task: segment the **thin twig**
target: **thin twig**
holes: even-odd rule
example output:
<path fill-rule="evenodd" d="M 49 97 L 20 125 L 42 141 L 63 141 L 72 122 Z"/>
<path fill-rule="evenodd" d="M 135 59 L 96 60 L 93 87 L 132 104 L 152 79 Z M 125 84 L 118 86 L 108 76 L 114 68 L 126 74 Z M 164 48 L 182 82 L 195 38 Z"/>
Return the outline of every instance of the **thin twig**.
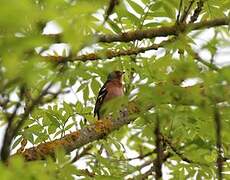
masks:
<path fill-rule="evenodd" d="M 156 125 L 154 133 L 155 134 L 156 142 L 155 141 L 156 145 L 156 150 L 157 156 L 156 161 L 154 165 L 155 165 L 155 179 L 158 180 L 162 177 L 162 159 L 163 153 L 162 144 L 162 140 L 160 130 L 160 123 L 158 114 L 156 114 Z"/>
<path fill-rule="evenodd" d="M 88 152 L 92 149 L 93 145 L 91 145 L 93 144 L 89 145 L 83 149 L 81 153 L 77 152 L 75 156 L 71 161 L 71 163 L 74 163 L 82 157 L 88 154 Z"/>
<path fill-rule="evenodd" d="M 194 53 L 192 54 L 197 61 L 203 64 L 213 70 L 218 71 L 220 70 L 217 66 L 204 60 L 200 57 L 198 53 Z"/>
<path fill-rule="evenodd" d="M 147 166 L 151 164 L 152 162 L 153 164 L 153 165 L 148 171 L 133 178 L 134 179 L 140 180 L 138 179 L 144 180 L 148 178 L 148 176 L 153 175 L 153 171 L 155 170 L 156 162 L 157 164 L 157 159 L 156 159 L 152 161 L 148 161 L 144 163 L 141 167 L 142 168 Z M 162 163 L 166 162 L 168 158 L 172 156 L 172 154 L 167 152 L 168 153 L 163 154 L 162 159 Z M 139 167 L 138 169 L 140 169 Z"/>
<path fill-rule="evenodd" d="M 29 105 L 28 106 L 25 110 L 25 111 L 20 120 L 16 125 L 14 128 L 12 125 L 12 121 L 10 117 L 8 124 L 8 127 L 6 131 L 4 136 L 3 145 L 1 151 L 1 158 L 3 162 L 6 162 L 9 156 L 10 151 L 10 147 L 12 140 L 15 136 L 24 123 L 26 119 L 27 119 L 29 115 L 37 104 L 39 104 L 42 99 L 42 98 L 47 92 L 51 87 L 53 85 L 50 83 L 42 92 L 33 102 Z M 22 94 L 24 93 L 22 92 L 21 92 Z"/>
<path fill-rule="evenodd" d="M 173 152 L 177 155 L 184 161 L 188 163 L 195 163 L 193 161 L 189 159 L 185 156 L 184 155 L 184 154 L 179 151 L 167 137 L 162 135 L 163 141 L 167 143 L 167 145 L 171 148 Z"/>
<path fill-rule="evenodd" d="M 223 178 L 222 172 L 223 166 L 222 148 L 221 133 L 221 119 L 219 111 L 217 106 L 215 104 L 214 111 L 214 119 L 216 127 L 216 139 L 217 155 L 217 162 L 216 160 L 217 166 L 217 172 L 218 180 L 222 180 Z"/>
<path fill-rule="evenodd" d="M 36 105 L 37 105 L 41 102 L 43 97 L 48 91 L 52 86 L 54 84 L 50 83 L 41 93 L 32 103 L 29 107 L 28 105 L 27 111 L 25 111 L 21 119 L 13 130 L 12 136 L 14 137 L 17 133 L 18 131 L 24 123 L 27 118 L 32 111 Z"/>
<path fill-rule="evenodd" d="M 181 17 L 180 22 L 180 23 L 184 23 L 186 20 L 190 12 L 192 6 L 195 0 L 191 0 L 190 3 L 187 8 L 186 7 Z"/>
<path fill-rule="evenodd" d="M 171 148 L 173 152 L 181 158 L 181 160 L 183 160 L 185 162 L 195 164 L 202 166 L 209 166 L 206 164 L 194 161 L 186 157 L 183 153 L 178 150 L 168 137 L 167 137 L 162 134 L 161 134 L 163 141 Z"/>
<path fill-rule="evenodd" d="M 115 6 L 119 4 L 119 0 L 110 0 L 108 7 L 106 11 L 105 17 L 103 23 L 103 24 L 107 21 L 109 17 L 113 12 L 115 8 Z"/>
<path fill-rule="evenodd" d="M 4 135 L 2 148 L 1 149 L 1 160 L 4 162 L 6 162 L 8 158 L 10 149 L 10 145 L 12 140 L 10 137 L 11 136 L 13 127 L 12 128 L 13 122 L 13 121 L 21 104 L 22 97 L 24 93 L 24 88 L 21 88 L 20 91 L 19 100 L 14 109 L 13 113 L 8 116 L 7 121 L 8 119 L 8 124 Z"/>
<path fill-rule="evenodd" d="M 144 159 L 144 158 L 149 156 L 155 153 L 155 149 L 154 151 L 149 152 L 145 154 L 141 155 L 138 156 L 133 158 L 128 158 L 124 160 L 126 161 L 130 161 L 138 159 Z"/>
<path fill-rule="evenodd" d="M 190 23 L 191 23 L 195 22 L 198 18 L 198 17 L 200 14 L 203 8 L 203 4 L 204 4 L 203 0 L 199 0 L 201 1 L 197 2 L 197 8 L 195 9 L 193 14 L 190 19 Z"/>
<path fill-rule="evenodd" d="M 179 11 L 177 17 L 176 24 L 179 24 L 181 12 L 183 1 L 184 0 L 180 0 L 179 9 Z"/>

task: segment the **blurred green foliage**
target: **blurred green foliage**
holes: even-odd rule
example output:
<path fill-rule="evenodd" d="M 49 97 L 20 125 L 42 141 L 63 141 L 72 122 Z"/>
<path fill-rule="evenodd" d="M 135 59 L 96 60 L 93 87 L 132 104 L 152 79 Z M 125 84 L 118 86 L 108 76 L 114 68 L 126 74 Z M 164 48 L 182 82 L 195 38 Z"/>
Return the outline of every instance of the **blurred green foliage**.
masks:
<path fill-rule="evenodd" d="M 162 51 L 148 55 L 142 54 L 118 57 L 108 60 L 102 60 L 82 62 L 78 61 L 59 63 L 54 62 L 38 54 L 35 49 L 40 47 L 44 51 L 49 49 L 53 44 L 61 42 L 70 45 L 70 55 L 88 51 L 85 47 L 89 47 L 90 51 L 97 49 L 105 50 L 125 50 L 150 45 L 155 42 L 157 38 L 125 43 L 118 42 L 110 43 L 98 43 L 94 46 L 90 46 L 96 42 L 94 33 L 115 34 L 135 30 L 154 28 L 175 23 L 179 6 L 179 0 L 160 0 L 156 1 L 148 0 L 121 0 L 115 8 L 114 14 L 110 17 L 105 26 L 102 24 L 104 12 L 108 4 L 105 0 L 10 0 L 1 0 L 0 5 L 0 106 L 0 118 L 1 124 L 5 125 L 9 114 L 18 102 L 22 105 L 15 118 L 15 123 L 19 121 L 26 108 L 42 91 L 50 82 L 56 87 L 43 97 L 41 104 L 37 104 L 17 134 L 13 141 L 11 149 L 13 153 L 20 147 L 23 140 L 27 140 L 27 146 L 33 146 L 56 139 L 96 121 L 92 114 L 95 98 L 108 73 L 117 69 L 126 71 L 124 79 L 126 93 L 130 98 L 132 90 L 139 89 L 135 96 L 142 108 L 138 118 L 132 124 L 123 127 L 118 131 L 112 133 L 105 139 L 92 143 L 93 147 L 87 155 L 81 160 L 87 164 L 84 171 L 78 165 L 70 164 L 70 159 L 62 151 L 58 151 L 56 160 L 51 159 L 35 162 L 24 162 L 20 157 L 16 157 L 11 160 L 8 166 L 0 165 L 0 179 L 4 180 L 19 179 L 73 179 L 78 176 L 87 179 L 122 179 L 140 174 L 143 163 L 156 159 L 156 153 L 146 156 L 136 163 L 131 163 L 130 152 L 134 152 L 140 156 L 154 150 L 155 146 L 154 130 L 157 111 L 159 116 L 162 133 L 169 137 L 175 145 L 185 156 L 194 161 L 194 163 L 185 163 L 171 148 L 166 149 L 173 155 L 164 164 L 170 171 L 170 179 L 186 179 L 194 177 L 198 179 L 209 179 L 216 178 L 216 169 L 215 164 L 217 155 L 215 145 L 216 140 L 212 106 L 218 102 L 222 125 L 223 154 L 226 158 L 230 157 L 230 139 L 229 135 L 230 125 L 229 92 L 230 72 L 229 66 L 222 67 L 220 71 L 216 72 L 195 61 L 190 52 L 194 47 L 208 51 L 214 58 L 219 48 L 230 46 L 228 26 L 215 28 L 213 37 L 206 39 L 204 44 L 195 44 L 206 30 L 200 30 L 187 34 L 180 34 L 176 40 L 164 47 L 163 55 L 159 56 Z M 201 15 L 201 20 L 213 19 L 219 17 L 226 17 L 230 6 L 229 0 L 206 0 Z M 57 40 L 51 35 L 42 34 L 46 24 L 53 20 L 62 30 Z M 183 82 L 192 78 L 199 79 L 199 83 L 188 91 L 181 87 Z M 30 93 L 20 98 L 20 90 L 24 86 Z M 224 171 L 229 171 L 229 162 L 224 162 Z M 185 53 L 178 58 L 175 57 L 182 48 Z M 183 9 L 189 5 L 190 0 L 184 0 Z M 58 89 L 61 95 L 56 98 L 52 98 Z M 191 13 L 196 7 L 196 3 L 193 4 Z M 71 97 L 64 97 L 70 93 Z M 153 110 L 148 108 L 154 106 Z M 117 109 L 115 105 L 111 107 Z M 2 105 L 6 102 L 6 106 Z"/>

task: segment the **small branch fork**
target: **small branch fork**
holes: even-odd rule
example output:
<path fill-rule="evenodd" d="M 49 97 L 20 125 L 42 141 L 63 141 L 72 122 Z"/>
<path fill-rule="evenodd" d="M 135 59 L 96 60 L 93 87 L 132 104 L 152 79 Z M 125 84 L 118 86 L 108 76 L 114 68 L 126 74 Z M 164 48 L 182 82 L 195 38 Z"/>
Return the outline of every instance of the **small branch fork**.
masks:
<path fill-rule="evenodd" d="M 12 114 L 7 118 L 8 122 L 8 124 L 4 135 L 3 144 L 1 151 L 1 160 L 6 163 L 8 159 L 10 153 L 10 149 L 11 143 L 14 137 L 15 137 L 19 130 L 23 125 L 26 120 L 29 116 L 29 115 L 37 105 L 41 103 L 43 98 L 48 92 L 48 90 L 52 87 L 52 83 L 50 83 L 50 84 L 46 86 L 44 90 L 40 93 L 40 95 L 29 103 L 25 109 L 24 107 L 24 112 L 21 116 L 19 121 L 18 122 L 14 122 L 15 118 L 16 118 L 18 109 L 21 107 L 21 102 L 23 99 L 24 94 L 25 96 L 25 88 L 23 87 L 21 88 L 19 98 L 20 99 L 15 108 Z M 55 98 L 56 98 L 57 95 L 56 94 L 52 97 Z"/>
<path fill-rule="evenodd" d="M 19 100 L 14 109 L 12 114 L 10 114 L 7 118 L 8 124 L 4 135 L 3 144 L 1 151 L 1 160 L 4 162 L 6 162 L 8 158 L 10 149 L 10 145 L 13 137 L 12 138 L 13 121 L 17 114 L 18 109 L 20 108 L 21 102 L 20 102 L 22 99 L 24 93 L 24 89 L 23 86 L 20 90 Z"/>
<path fill-rule="evenodd" d="M 222 18 L 220 19 L 216 19 L 208 21 L 204 21 L 197 23 L 190 23 L 183 26 L 179 25 L 168 27 L 164 27 L 153 29 L 143 30 L 131 31 L 126 33 L 115 35 L 100 35 L 100 39 L 105 39 L 99 42 L 106 42 L 123 41 L 125 42 L 138 39 L 141 40 L 144 38 L 149 38 L 161 36 L 176 35 L 178 34 L 178 27 L 182 28 L 182 31 L 185 31 L 185 29 L 191 30 L 195 30 L 205 28 L 213 27 L 223 25 L 228 25 L 230 22 L 230 18 Z M 48 56 L 43 58 L 59 63 L 63 63 L 67 61 L 73 62 L 74 61 L 92 61 L 102 59 L 110 59 L 115 57 L 135 55 L 142 53 L 149 50 L 156 50 L 166 45 L 175 41 L 175 38 L 171 38 L 159 44 L 153 44 L 149 46 L 125 50 L 117 50 L 119 51 L 112 50 L 108 50 L 103 52 L 101 51 L 94 53 L 87 54 L 76 56 L 62 57 L 64 56 Z M 194 12 L 191 18 L 190 22 L 194 22 L 197 18 L 202 9 L 203 5 L 203 1 L 202 0 L 198 2 L 197 7 Z M 214 70 L 218 70 L 218 67 L 200 58 L 200 57 L 197 53 L 193 53 L 195 59 L 205 65 Z"/>
<path fill-rule="evenodd" d="M 52 56 L 44 57 L 45 59 L 49 59 L 55 62 L 62 63 L 66 62 L 67 61 L 73 62 L 74 61 L 84 61 L 82 62 L 89 61 L 93 61 L 101 59 L 110 59 L 116 57 L 134 55 L 136 55 L 140 53 L 144 53 L 145 51 L 152 50 L 156 50 L 160 48 L 162 48 L 167 45 L 174 42 L 175 38 L 171 38 L 162 42 L 158 44 L 153 44 L 149 46 L 126 50 L 121 50 L 117 51 L 109 50 L 105 52 L 89 53 L 91 54 L 82 55 L 74 57 L 68 57 L 56 56 Z M 198 53 L 192 52 L 191 55 L 198 61 L 204 65 L 208 67 L 213 70 L 218 71 L 219 69 L 217 66 L 206 61 L 201 58 Z"/>

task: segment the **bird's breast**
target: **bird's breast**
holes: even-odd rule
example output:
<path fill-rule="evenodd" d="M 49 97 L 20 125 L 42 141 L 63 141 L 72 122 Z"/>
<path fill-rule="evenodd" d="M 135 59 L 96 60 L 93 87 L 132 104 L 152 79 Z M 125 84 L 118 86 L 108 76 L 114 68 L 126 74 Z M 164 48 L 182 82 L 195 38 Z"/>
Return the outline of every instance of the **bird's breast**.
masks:
<path fill-rule="evenodd" d="M 115 85 L 117 86 L 113 85 L 115 86 L 112 85 L 107 87 L 108 88 L 107 90 L 107 94 L 105 98 L 105 101 L 107 101 L 116 97 L 123 96 L 124 94 L 123 88 L 122 84 L 120 85 Z"/>

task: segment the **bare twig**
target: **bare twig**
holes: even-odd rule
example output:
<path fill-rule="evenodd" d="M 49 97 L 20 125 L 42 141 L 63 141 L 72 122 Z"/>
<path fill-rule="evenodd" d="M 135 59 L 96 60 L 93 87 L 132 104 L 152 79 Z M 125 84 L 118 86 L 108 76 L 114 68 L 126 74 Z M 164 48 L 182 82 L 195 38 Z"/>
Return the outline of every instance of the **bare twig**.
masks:
<path fill-rule="evenodd" d="M 189 159 L 174 146 L 170 139 L 165 136 L 164 136 L 161 134 L 162 137 L 164 142 L 166 142 L 168 146 L 172 149 L 173 152 L 177 155 L 184 161 L 188 163 L 195 163 L 193 161 Z"/>
<path fill-rule="evenodd" d="M 71 161 L 71 163 L 74 163 L 82 157 L 88 154 L 88 152 L 92 149 L 93 145 L 91 144 L 89 145 L 83 149 L 81 153 L 77 152 L 75 156 Z"/>
<path fill-rule="evenodd" d="M 143 174 L 141 174 L 137 176 L 134 178 L 132 179 L 139 179 L 137 180 L 142 179 L 144 179 L 153 174 L 154 172 L 155 166 L 154 164 L 156 164 L 156 159 L 152 160 L 150 160 L 146 161 L 142 164 L 137 167 L 138 172 L 139 171 L 145 167 L 149 166 L 149 165 L 153 164 L 152 166 L 148 171 Z"/>
<path fill-rule="evenodd" d="M 180 23 L 184 23 L 186 20 L 190 12 L 192 6 L 195 0 L 190 0 L 190 3 L 187 8 L 186 7 L 181 17 L 180 22 Z"/>
<path fill-rule="evenodd" d="M 187 50 L 187 52 L 199 62 L 211 69 L 216 71 L 220 71 L 220 70 L 217 66 L 202 59 L 197 52 L 194 51 L 190 45 L 188 52 Z"/>
<path fill-rule="evenodd" d="M 115 6 L 119 4 L 119 0 L 110 0 L 108 7 L 106 11 L 106 12 L 103 24 L 104 24 L 112 13 L 113 13 Z"/>
<path fill-rule="evenodd" d="M 193 54 L 192 52 L 192 54 L 197 61 L 203 64 L 213 70 L 218 71 L 220 70 L 217 66 L 202 59 L 199 55 L 199 54 L 194 52 Z"/>
<path fill-rule="evenodd" d="M 145 154 L 142 154 L 138 156 L 133 158 L 128 158 L 124 160 L 126 161 L 131 161 L 137 159 L 144 159 L 144 158 L 149 156 L 155 153 L 155 149 L 154 151 L 149 152 Z"/>
<path fill-rule="evenodd" d="M 141 167 L 142 168 L 151 164 L 153 164 L 153 165 L 148 171 L 133 178 L 134 179 L 140 180 L 138 179 L 144 180 L 148 178 L 148 176 L 153 175 L 153 173 L 155 169 L 157 161 L 157 159 L 149 161 L 148 161 L 144 163 Z M 162 159 L 162 163 L 166 162 L 168 158 L 169 158 L 173 155 L 172 154 L 167 152 L 168 153 L 163 154 Z M 139 167 L 138 169 L 140 169 Z"/>
<path fill-rule="evenodd" d="M 208 166 L 207 164 L 194 161 L 188 158 L 181 152 L 179 151 L 181 150 L 178 150 L 168 137 L 165 136 L 161 134 L 163 141 L 171 148 L 173 152 L 181 158 L 181 160 L 183 160 L 185 162 L 194 164 L 202 166 Z"/>
<path fill-rule="evenodd" d="M 177 18 L 176 23 L 179 24 L 181 12 L 183 1 L 184 0 L 180 0 L 179 8 Z"/>
<path fill-rule="evenodd" d="M 197 7 L 194 11 L 193 14 L 190 19 L 190 23 L 191 23 L 195 22 L 198 18 L 198 17 L 200 14 L 202 10 L 204 2 L 202 1 L 204 0 L 199 0 L 201 1 L 197 2 Z"/>

